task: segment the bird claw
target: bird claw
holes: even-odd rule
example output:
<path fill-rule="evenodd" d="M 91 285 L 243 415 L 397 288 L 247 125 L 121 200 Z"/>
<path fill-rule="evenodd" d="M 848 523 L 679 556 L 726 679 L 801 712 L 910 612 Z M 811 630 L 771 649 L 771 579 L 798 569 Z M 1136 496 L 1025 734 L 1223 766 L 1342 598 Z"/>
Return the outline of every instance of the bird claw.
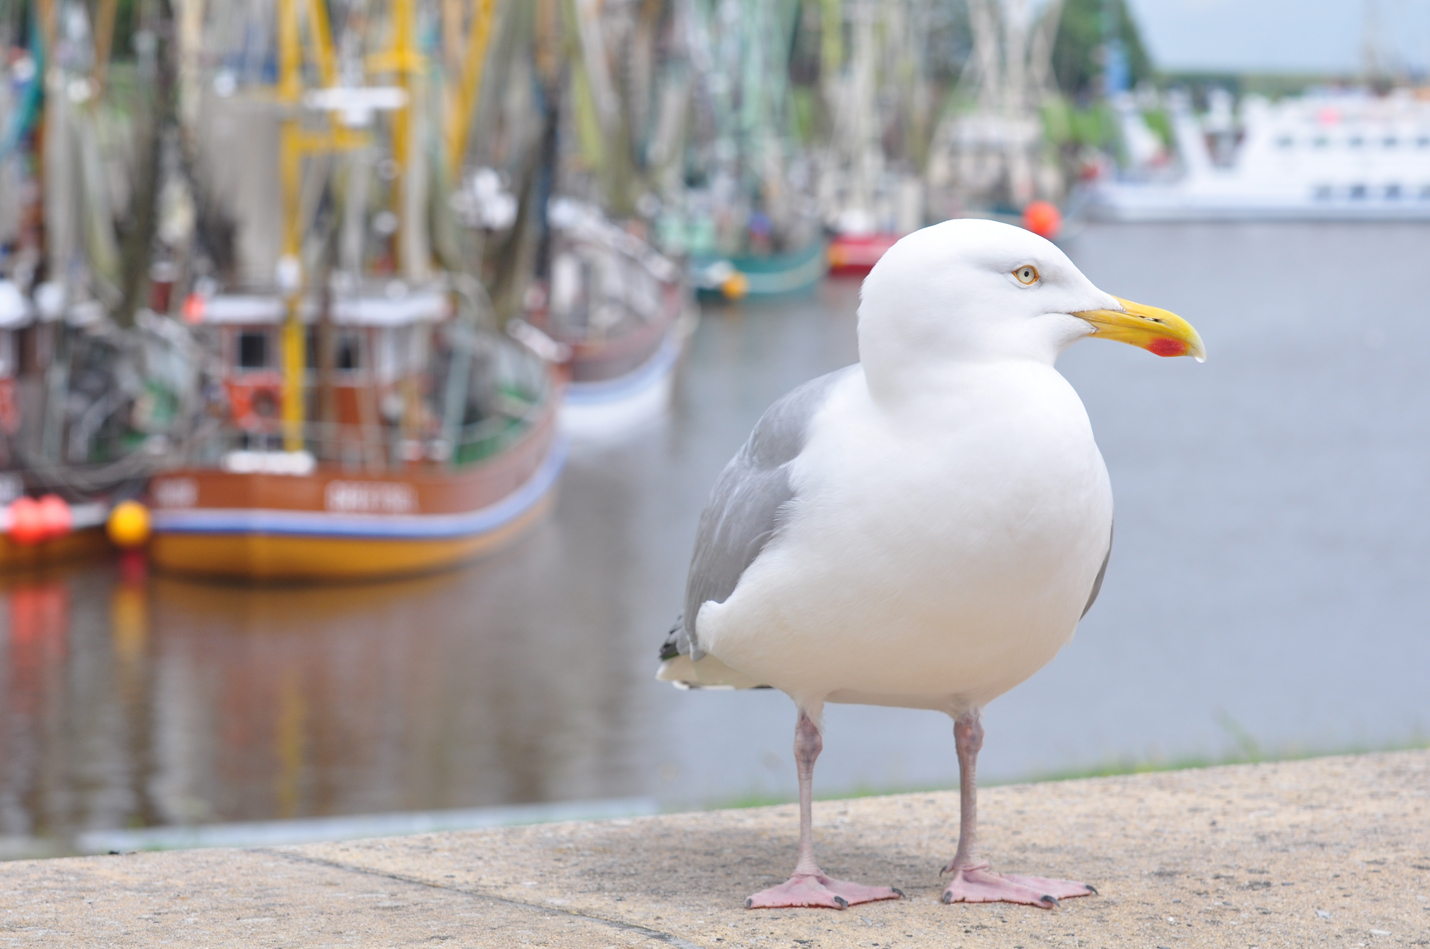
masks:
<path fill-rule="evenodd" d="M 1085 884 L 1061 880 L 992 873 L 985 864 L 980 866 L 956 868 L 954 878 L 942 893 L 942 901 L 947 904 L 955 902 L 1008 902 L 1050 909 L 1060 906 L 1060 900 L 1071 897 L 1092 895 L 1097 891 Z"/>
<path fill-rule="evenodd" d="M 842 910 L 851 905 L 873 901 L 903 898 L 903 893 L 892 888 L 868 886 L 830 878 L 822 874 L 795 875 L 784 883 L 757 893 L 746 900 L 745 904 L 748 909 L 767 908 L 822 907 Z"/>

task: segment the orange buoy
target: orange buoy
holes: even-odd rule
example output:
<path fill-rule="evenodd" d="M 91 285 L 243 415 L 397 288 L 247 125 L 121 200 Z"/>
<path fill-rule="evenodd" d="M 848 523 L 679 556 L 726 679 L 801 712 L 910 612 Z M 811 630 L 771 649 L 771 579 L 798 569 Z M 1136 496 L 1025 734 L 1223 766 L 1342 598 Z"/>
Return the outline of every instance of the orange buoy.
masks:
<path fill-rule="evenodd" d="M 9 505 L 9 526 L 8 535 L 14 543 L 27 546 L 37 544 L 45 539 L 44 522 L 39 503 L 27 496 L 21 496 Z"/>
<path fill-rule="evenodd" d="M 721 289 L 727 299 L 732 300 L 739 300 L 747 295 L 749 287 L 749 280 L 742 272 L 734 271 L 721 283 Z"/>
<path fill-rule="evenodd" d="M 1047 201 L 1035 200 L 1024 207 L 1022 218 L 1023 226 L 1030 231 L 1049 240 L 1054 239 L 1060 230 L 1062 222 L 1061 213 L 1055 205 Z"/>
<path fill-rule="evenodd" d="M 46 494 L 39 499 L 37 506 L 43 531 L 43 539 L 47 540 L 63 536 L 71 531 L 73 524 L 73 515 L 69 505 L 60 496 L 53 494 Z"/>

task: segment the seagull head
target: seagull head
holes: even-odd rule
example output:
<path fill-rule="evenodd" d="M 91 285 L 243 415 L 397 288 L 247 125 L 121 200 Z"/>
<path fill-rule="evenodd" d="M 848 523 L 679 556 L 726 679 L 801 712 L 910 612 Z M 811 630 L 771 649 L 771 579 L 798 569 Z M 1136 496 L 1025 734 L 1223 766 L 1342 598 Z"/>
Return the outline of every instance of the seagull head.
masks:
<path fill-rule="evenodd" d="M 1118 298 L 1095 287 L 1054 243 L 1021 228 L 989 220 L 955 219 L 919 230 L 899 240 L 880 260 L 863 283 L 859 313 L 859 348 L 866 372 L 888 376 L 955 362 L 997 362 L 1007 360 L 1035 360 L 1051 365 L 1067 346 L 1087 336 L 1129 343 L 1161 356 L 1190 355 L 1202 362 L 1206 353 L 1199 335 L 1187 321 L 1167 311 Z"/>

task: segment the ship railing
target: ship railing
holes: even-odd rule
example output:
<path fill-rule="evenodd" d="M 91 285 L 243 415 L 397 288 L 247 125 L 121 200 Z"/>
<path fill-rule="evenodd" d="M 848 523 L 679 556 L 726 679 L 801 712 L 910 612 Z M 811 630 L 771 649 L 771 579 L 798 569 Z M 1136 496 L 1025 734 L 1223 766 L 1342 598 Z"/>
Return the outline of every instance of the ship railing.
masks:
<path fill-rule="evenodd" d="M 222 421 L 203 428 L 189 440 L 182 464 L 219 468 L 238 473 L 309 474 L 320 464 L 335 466 L 343 470 L 385 473 L 434 467 L 447 468 L 477 463 L 495 456 L 529 432 L 544 410 L 543 400 L 522 404 L 514 397 L 502 395 L 501 411 L 459 429 L 454 445 L 433 432 L 430 425 L 417 432 L 389 422 L 355 423 L 308 421 L 299 426 L 303 448 L 297 451 L 285 450 L 285 427 L 279 419 L 266 419 L 243 427 Z"/>

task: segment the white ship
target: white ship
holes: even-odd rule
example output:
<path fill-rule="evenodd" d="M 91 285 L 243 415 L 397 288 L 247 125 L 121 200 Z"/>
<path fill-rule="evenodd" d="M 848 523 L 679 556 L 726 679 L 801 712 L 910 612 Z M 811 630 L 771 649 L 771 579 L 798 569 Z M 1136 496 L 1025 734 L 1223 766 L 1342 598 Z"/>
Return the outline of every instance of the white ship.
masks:
<path fill-rule="evenodd" d="M 1408 89 L 1382 97 L 1359 91 L 1317 92 L 1273 102 L 1251 95 L 1242 101 L 1239 129 L 1233 119 L 1229 94 L 1213 97 L 1211 110 L 1199 121 L 1184 98 L 1171 101 L 1171 117 L 1182 174 L 1171 180 L 1115 180 L 1096 183 L 1088 190 L 1088 214 L 1098 218 L 1128 221 L 1244 220 L 1430 220 L 1430 100 L 1417 97 Z"/>

